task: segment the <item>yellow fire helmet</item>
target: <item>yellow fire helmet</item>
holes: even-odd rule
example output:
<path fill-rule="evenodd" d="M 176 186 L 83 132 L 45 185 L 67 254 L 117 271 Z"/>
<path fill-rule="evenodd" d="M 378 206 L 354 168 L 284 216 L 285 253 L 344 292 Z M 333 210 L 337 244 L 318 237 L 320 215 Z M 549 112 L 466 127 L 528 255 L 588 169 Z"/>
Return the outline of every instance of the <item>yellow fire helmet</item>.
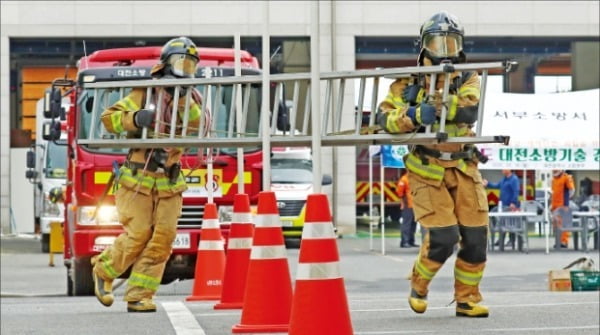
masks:
<path fill-rule="evenodd" d="M 63 188 L 61 187 L 54 187 L 49 191 L 48 198 L 51 203 L 55 203 L 63 201 L 64 197 L 63 192 Z"/>
<path fill-rule="evenodd" d="M 152 76 L 158 77 L 169 74 L 181 78 L 193 78 L 195 75 L 196 69 L 199 59 L 197 48 L 193 41 L 186 37 L 178 37 L 167 42 L 163 47 L 161 52 L 160 63 L 155 65 L 151 70 Z"/>

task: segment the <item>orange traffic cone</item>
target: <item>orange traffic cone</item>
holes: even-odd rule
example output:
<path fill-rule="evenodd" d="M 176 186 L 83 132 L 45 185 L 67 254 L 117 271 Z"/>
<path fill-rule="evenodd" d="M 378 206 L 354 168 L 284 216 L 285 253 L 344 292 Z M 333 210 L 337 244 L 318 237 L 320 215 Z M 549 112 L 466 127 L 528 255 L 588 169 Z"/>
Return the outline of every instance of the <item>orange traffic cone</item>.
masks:
<path fill-rule="evenodd" d="M 251 249 L 254 230 L 250 208 L 249 198 L 247 194 L 237 194 L 234 196 L 233 215 L 229 236 L 224 277 L 220 303 L 215 305 L 213 309 L 239 309 L 243 307 L 243 300 Z"/>
<path fill-rule="evenodd" d="M 307 199 L 305 222 L 302 235 L 292 308 L 289 335 L 302 335 L 306 334 L 317 335 L 323 335 L 334 334 L 338 335 L 353 334 L 346 294 L 343 279 L 340 274 L 339 265 L 339 256 L 327 196 L 323 194 L 310 194 Z"/>
<path fill-rule="evenodd" d="M 204 211 L 204 216 L 199 244 L 198 247 L 193 290 L 192 294 L 186 298 L 186 301 L 213 300 L 218 300 L 221 296 L 223 275 L 226 261 L 224 249 L 224 241 L 220 229 L 220 225 L 218 221 L 217 210 L 215 203 L 206 203 Z"/>
<path fill-rule="evenodd" d="M 233 333 L 280 332 L 287 332 L 289 324 L 292 296 L 291 278 L 290 276 L 283 236 L 282 227 L 278 211 L 274 192 L 259 192 L 257 215 L 255 219 L 255 227 L 248 271 L 241 318 L 241 323 L 232 327 Z"/>

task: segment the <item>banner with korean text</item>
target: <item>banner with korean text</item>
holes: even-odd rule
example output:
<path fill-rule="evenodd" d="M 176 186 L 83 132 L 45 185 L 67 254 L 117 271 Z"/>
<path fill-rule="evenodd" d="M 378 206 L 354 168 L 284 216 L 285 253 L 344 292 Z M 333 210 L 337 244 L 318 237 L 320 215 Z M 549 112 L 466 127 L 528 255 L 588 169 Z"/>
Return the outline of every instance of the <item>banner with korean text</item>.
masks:
<path fill-rule="evenodd" d="M 487 163 L 479 165 L 480 169 L 525 169 L 529 170 L 533 169 L 546 170 L 556 169 L 571 170 L 598 170 L 600 166 L 599 160 L 600 154 L 600 148 L 577 148 L 557 147 L 543 148 L 502 146 L 502 147 L 480 145 L 480 149 L 489 159 Z"/>
<path fill-rule="evenodd" d="M 547 94 L 490 93 L 486 95 L 482 133 L 484 136 L 499 135 L 510 135 L 510 142 L 508 146 L 497 144 L 479 144 L 478 148 L 490 158 L 486 164 L 480 164 L 480 169 L 557 169 L 580 170 L 598 170 L 600 166 L 600 124 L 599 119 L 600 89 Z"/>

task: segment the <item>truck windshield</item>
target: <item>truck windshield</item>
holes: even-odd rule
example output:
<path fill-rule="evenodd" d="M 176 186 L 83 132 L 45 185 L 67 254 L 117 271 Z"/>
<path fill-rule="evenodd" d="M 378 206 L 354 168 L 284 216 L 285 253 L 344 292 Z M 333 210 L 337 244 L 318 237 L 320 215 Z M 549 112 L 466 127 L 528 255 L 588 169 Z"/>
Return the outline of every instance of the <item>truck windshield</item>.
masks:
<path fill-rule="evenodd" d="M 57 143 L 51 142 L 52 141 L 47 142 L 47 151 L 46 156 L 45 167 L 44 171 L 46 178 L 51 178 L 62 179 L 66 178 L 67 158 L 67 148 L 65 140 L 58 140 Z"/>
<path fill-rule="evenodd" d="M 214 131 L 211 136 L 218 137 L 227 137 L 229 128 L 231 105 L 233 91 L 232 86 L 222 86 L 220 94 L 220 99 L 216 101 L 219 94 L 216 86 L 211 86 L 211 113 Z M 249 96 L 246 128 L 243 134 L 246 137 L 258 137 L 258 129 L 260 122 L 260 103 L 261 93 L 259 85 L 252 85 Z M 237 148 L 221 148 L 221 152 L 230 155 L 235 155 L 237 152 Z M 260 147 L 245 147 L 244 152 L 251 152 L 260 150 Z M 205 92 L 204 84 L 196 87 L 201 93 Z M 237 127 L 234 117 L 233 124 L 234 137 L 235 136 Z M 244 99 L 244 94 L 242 94 L 242 99 Z M 243 101 L 242 106 L 244 105 L 245 101 Z M 205 97 L 204 101 L 208 101 Z"/>
<path fill-rule="evenodd" d="M 271 159 L 271 183 L 284 184 L 301 184 L 312 183 L 313 174 L 312 173 L 312 161 L 303 159 Z"/>
<path fill-rule="evenodd" d="M 95 120 L 96 126 L 91 127 L 92 117 L 92 109 L 94 108 L 95 90 L 83 90 L 79 103 L 81 111 L 79 121 L 80 126 L 78 136 L 78 138 L 87 139 L 91 128 L 95 131 L 94 138 L 116 138 L 116 135 L 107 132 L 101 124 L 99 117 L 102 111 L 111 106 L 119 100 L 121 96 L 126 96 L 132 90 L 128 88 L 123 90 L 122 95 L 118 89 L 98 89 L 97 92 L 98 97 L 95 108 L 98 112 Z M 226 137 L 229 129 L 229 116 L 231 108 L 231 100 L 233 92 L 232 86 L 222 86 L 220 94 L 214 85 L 211 89 L 211 107 L 213 126 L 214 131 L 212 136 L 219 137 Z M 252 85 L 249 96 L 246 128 L 243 134 L 247 137 L 257 137 L 260 120 L 260 99 L 261 95 L 259 86 Z M 95 149 L 87 148 L 91 151 L 109 153 L 126 153 L 129 149 L 93 148 Z M 234 156 L 237 152 L 237 148 L 220 148 L 222 153 Z M 252 152 L 260 150 L 260 147 L 245 147 L 244 152 Z M 193 154 L 197 153 L 197 148 L 188 148 L 187 154 Z M 200 85 L 196 87 L 202 94 L 205 90 L 204 85 Z M 233 132 L 236 133 L 236 125 L 233 121 Z M 220 96 L 219 103 L 215 100 Z M 208 101 L 205 96 L 204 101 Z"/>

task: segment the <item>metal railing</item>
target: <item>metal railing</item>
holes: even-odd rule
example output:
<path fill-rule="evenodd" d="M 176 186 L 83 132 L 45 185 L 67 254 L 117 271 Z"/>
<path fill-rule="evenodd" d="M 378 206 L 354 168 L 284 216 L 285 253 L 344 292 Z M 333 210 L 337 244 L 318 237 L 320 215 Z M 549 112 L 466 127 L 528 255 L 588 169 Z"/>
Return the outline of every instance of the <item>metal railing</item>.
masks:
<path fill-rule="evenodd" d="M 310 73 L 274 74 L 269 76 L 270 83 L 276 87 L 271 110 L 269 137 L 272 146 L 310 146 L 312 142 L 310 124 L 311 117 L 322 118 L 321 141 L 322 146 L 344 146 L 394 144 L 468 143 L 508 143 L 508 137 L 503 135 L 485 136 L 481 135 L 487 78 L 489 70 L 510 71 L 517 64 L 510 62 L 492 62 L 488 63 L 446 64 L 427 66 L 332 72 L 321 73 L 320 79 L 324 92 L 322 109 L 314 112 L 311 107 Z M 159 124 L 162 117 L 162 90 L 158 90 L 156 121 L 153 133 L 144 128 L 141 138 L 129 138 L 107 135 L 103 128 L 99 118 L 103 111 L 96 98 L 93 103 L 90 130 L 86 139 L 78 139 L 79 144 L 99 148 L 203 147 L 245 147 L 261 145 L 261 122 L 257 122 L 258 130 L 253 132 L 248 129 L 248 119 L 260 119 L 260 115 L 250 115 L 249 101 L 252 87 L 262 87 L 262 75 L 224 77 L 100 82 L 83 84 L 83 89 L 94 91 L 94 97 L 98 97 L 99 90 L 117 90 L 121 98 L 127 88 L 146 88 L 146 106 L 153 100 L 153 88 L 174 87 L 174 101 L 178 101 L 182 88 L 203 87 L 203 113 L 198 130 L 189 126 L 189 114 L 191 89 L 186 90 L 186 102 L 182 117 L 173 112 L 168 132 L 159 133 Z M 432 132 L 429 125 L 424 133 L 388 134 L 377 128 L 375 120 L 378 101 L 378 83 L 381 78 L 396 78 L 428 73 L 431 77 L 431 82 L 435 82 L 438 75 L 451 72 L 476 70 L 481 76 L 481 93 L 474 137 L 445 137 L 445 120 L 447 112 L 447 104 L 442 104 L 440 131 Z M 290 131 L 277 131 L 277 123 L 283 88 L 292 88 L 292 104 L 288 119 Z M 367 93 L 371 96 L 371 110 L 368 116 L 368 126 L 364 125 L 362 110 L 355 110 L 353 101 L 346 101 L 353 96 L 345 84 L 352 79 L 359 81 L 358 106 L 362 106 Z M 242 95 L 241 129 L 237 130 L 235 98 L 239 91 Z M 225 110 L 227 125 L 222 129 L 217 129 L 218 117 L 224 116 L 214 112 L 223 110 L 224 105 L 230 108 Z M 442 102 L 448 101 L 450 76 L 446 75 L 442 95 Z M 231 88 L 230 101 L 224 101 L 223 90 L 226 86 Z M 371 92 L 366 92 L 367 79 L 373 81 Z M 178 135 L 175 128 L 179 121 L 181 131 Z M 434 85 L 430 85 L 430 95 L 434 94 Z M 256 108 L 251 112 L 260 113 L 261 108 Z"/>

